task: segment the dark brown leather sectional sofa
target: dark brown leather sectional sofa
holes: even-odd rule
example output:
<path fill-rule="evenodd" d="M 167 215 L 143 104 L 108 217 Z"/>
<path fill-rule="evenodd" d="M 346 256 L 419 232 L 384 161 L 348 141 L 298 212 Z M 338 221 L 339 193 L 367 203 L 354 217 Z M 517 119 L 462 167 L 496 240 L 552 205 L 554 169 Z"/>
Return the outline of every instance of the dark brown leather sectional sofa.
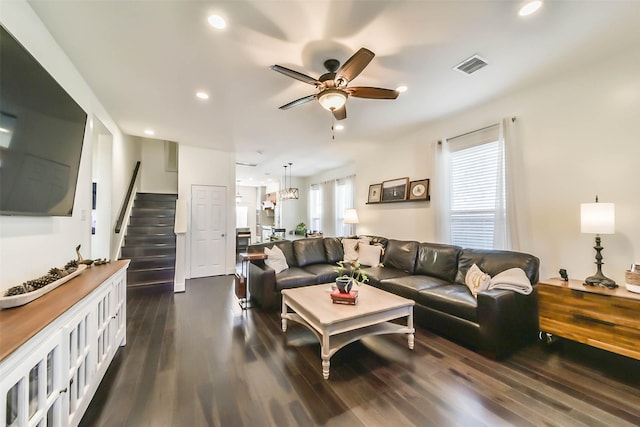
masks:
<path fill-rule="evenodd" d="M 538 333 L 537 288 L 539 269 L 539 259 L 533 255 L 509 251 L 466 249 L 451 245 L 396 240 L 375 236 L 365 236 L 385 249 L 381 265 L 364 269 L 370 280 L 369 284 L 415 301 L 414 312 L 417 323 L 491 357 L 500 358 L 508 355 L 526 343 L 535 339 Z M 253 300 L 264 309 L 280 308 L 282 289 L 332 282 L 336 277 L 336 263 L 344 257 L 341 239 L 326 237 L 264 243 L 250 246 L 249 252 L 263 252 L 265 247 L 278 246 L 285 255 L 289 268 L 277 274 L 262 261 L 253 262 L 250 266 L 250 291 Z M 480 292 L 476 300 L 464 283 L 466 272 L 475 263 L 484 272 L 492 276 L 510 268 L 522 268 L 533 285 L 533 292 L 528 296 L 513 291 L 496 289 Z"/>

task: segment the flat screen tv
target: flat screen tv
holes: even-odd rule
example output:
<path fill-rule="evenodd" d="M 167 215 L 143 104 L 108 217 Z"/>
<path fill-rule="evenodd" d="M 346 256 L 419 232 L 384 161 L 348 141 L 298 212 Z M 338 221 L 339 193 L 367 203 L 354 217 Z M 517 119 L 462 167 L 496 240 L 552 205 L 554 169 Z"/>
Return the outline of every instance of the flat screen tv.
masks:
<path fill-rule="evenodd" d="M 7 30 L 0 26 L 0 215 L 72 216 L 73 208 L 86 123 L 87 114 L 39 63 Z"/>

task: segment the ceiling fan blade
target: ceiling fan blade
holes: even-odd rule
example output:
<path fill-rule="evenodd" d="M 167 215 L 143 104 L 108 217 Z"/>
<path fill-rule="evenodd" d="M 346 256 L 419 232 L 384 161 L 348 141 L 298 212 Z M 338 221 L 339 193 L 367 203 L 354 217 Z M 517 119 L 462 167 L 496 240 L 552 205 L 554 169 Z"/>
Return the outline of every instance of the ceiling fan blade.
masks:
<path fill-rule="evenodd" d="M 321 85 L 321 82 L 314 78 L 291 69 L 277 65 L 272 65 L 270 68 L 273 70 L 295 79 L 311 85 L 317 86 Z"/>
<path fill-rule="evenodd" d="M 375 54 L 371 51 L 365 48 L 361 48 L 343 64 L 341 68 L 336 73 L 335 81 L 346 80 L 344 84 L 351 81 L 360 74 L 363 70 L 370 62 L 374 58 Z"/>
<path fill-rule="evenodd" d="M 400 93 L 398 91 L 390 89 L 379 88 L 373 87 L 351 87 L 346 89 L 349 94 L 354 97 L 374 99 L 396 99 Z"/>
<path fill-rule="evenodd" d="M 316 95 L 310 95 L 293 101 L 279 107 L 279 109 L 284 110 L 286 110 L 306 103 L 311 101 L 315 99 Z"/>
<path fill-rule="evenodd" d="M 346 119 L 347 115 L 346 110 L 346 105 L 345 105 L 339 109 L 332 110 L 332 112 L 334 116 L 337 120 L 341 120 Z"/>

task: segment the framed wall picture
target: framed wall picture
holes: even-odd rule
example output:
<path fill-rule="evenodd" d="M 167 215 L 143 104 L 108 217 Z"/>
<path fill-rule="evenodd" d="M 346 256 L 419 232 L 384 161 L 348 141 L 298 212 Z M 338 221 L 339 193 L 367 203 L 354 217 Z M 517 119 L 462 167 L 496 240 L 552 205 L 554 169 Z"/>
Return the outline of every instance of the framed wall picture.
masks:
<path fill-rule="evenodd" d="M 382 184 L 372 184 L 374 185 L 370 185 L 368 197 L 368 203 L 376 203 L 381 201 L 382 188 Z"/>
<path fill-rule="evenodd" d="M 398 201 L 407 199 L 409 184 L 409 177 L 385 181 L 382 184 L 382 201 Z"/>
<path fill-rule="evenodd" d="M 430 179 L 424 179 L 422 180 L 410 181 L 409 200 L 429 200 L 429 189 Z"/>

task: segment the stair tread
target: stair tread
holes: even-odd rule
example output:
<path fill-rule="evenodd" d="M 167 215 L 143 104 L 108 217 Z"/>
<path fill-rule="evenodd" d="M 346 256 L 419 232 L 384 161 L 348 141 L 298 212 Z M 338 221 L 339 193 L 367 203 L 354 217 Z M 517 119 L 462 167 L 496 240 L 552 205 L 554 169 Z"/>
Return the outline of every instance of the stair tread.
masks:
<path fill-rule="evenodd" d="M 154 286 L 169 285 L 173 285 L 175 281 L 136 281 L 138 282 L 127 283 L 128 288 L 129 287 L 142 286 Z"/>
<path fill-rule="evenodd" d="M 123 248 L 132 249 L 153 248 L 175 248 L 176 245 L 172 243 L 146 243 L 144 244 L 125 245 L 121 247 Z"/>
<path fill-rule="evenodd" d="M 175 271 L 175 267 L 173 266 L 165 266 L 161 267 L 155 267 L 137 268 L 133 268 L 129 267 L 127 271 L 128 273 L 135 272 L 158 272 Z"/>

